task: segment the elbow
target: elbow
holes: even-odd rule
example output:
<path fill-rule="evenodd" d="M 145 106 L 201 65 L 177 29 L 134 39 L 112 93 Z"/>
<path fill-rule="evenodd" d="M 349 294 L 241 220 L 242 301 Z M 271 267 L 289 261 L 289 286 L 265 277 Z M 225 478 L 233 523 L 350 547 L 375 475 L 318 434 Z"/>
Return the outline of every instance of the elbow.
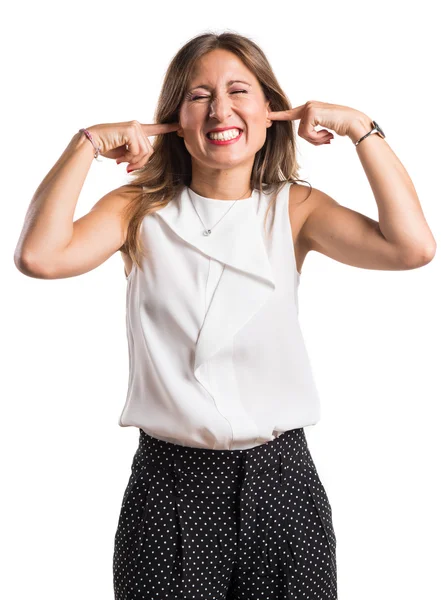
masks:
<path fill-rule="evenodd" d="M 435 255 L 436 251 L 436 242 L 430 245 L 414 251 L 404 254 L 403 258 L 403 262 L 406 269 L 412 269 L 419 268 L 426 265 L 432 261 Z"/>
<path fill-rule="evenodd" d="M 48 272 L 36 258 L 30 255 L 23 255 L 19 253 L 14 253 L 14 263 L 17 269 L 23 274 L 29 277 L 41 279 L 46 279 L 50 278 Z"/>

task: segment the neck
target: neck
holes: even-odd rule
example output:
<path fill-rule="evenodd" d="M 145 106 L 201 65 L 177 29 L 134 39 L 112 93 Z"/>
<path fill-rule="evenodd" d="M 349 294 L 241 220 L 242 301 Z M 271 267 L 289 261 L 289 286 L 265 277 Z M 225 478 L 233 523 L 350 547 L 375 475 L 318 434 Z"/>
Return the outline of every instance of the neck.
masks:
<path fill-rule="evenodd" d="M 215 188 L 210 185 L 204 184 L 199 184 L 197 185 L 192 181 L 189 187 L 192 191 L 201 196 L 214 199 L 231 201 L 249 198 L 252 194 L 250 183 L 242 189 L 239 185 L 230 188 Z"/>

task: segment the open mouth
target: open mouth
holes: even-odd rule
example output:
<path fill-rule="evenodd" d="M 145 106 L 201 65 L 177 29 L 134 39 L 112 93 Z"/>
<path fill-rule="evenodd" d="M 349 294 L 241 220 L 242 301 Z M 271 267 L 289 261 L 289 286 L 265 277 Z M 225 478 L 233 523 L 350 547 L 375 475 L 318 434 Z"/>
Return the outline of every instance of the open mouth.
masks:
<path fill-rule="evenodd" d="M 238 130 L 238 135 L 234 137 L 231 137 L 227 139 L 221 139 L 223 138 L 218 139 L 212 138 L 210 136 L 211 131 L 206 134 L 207 139 L 212 143 L 221 145 L 222 144 L 227 144 L 235 142 L 239 140 L 242 135 L 243 131 L 243 130 L 236 128 L 232 128 Z"/>

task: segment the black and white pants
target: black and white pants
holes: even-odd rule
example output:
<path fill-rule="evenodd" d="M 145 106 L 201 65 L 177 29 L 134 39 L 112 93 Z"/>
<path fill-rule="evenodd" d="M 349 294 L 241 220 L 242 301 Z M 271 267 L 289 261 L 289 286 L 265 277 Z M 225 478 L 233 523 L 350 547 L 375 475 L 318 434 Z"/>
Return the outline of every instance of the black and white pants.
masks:
<path fill-rule="evenodd" d="M 181 446 L 153 438 L 140 429 L 139 445 L 133 459 L 130 478 L 123 497 L 114 543 L 113 574 L 115 600 L 337 600 L 336 538 L 333 527 L 331 506 L 307 445 L 304 428 L 288 430 L 272 441 L 247 450 L 214 450 Z"/>

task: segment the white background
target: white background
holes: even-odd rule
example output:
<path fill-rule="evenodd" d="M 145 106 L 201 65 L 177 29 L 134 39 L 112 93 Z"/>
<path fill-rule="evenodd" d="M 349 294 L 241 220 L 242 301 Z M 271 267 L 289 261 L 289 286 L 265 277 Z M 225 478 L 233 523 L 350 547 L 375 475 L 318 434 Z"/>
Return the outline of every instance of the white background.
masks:
<path fill-rule="evenodd" d="M 4 85 L 2 97 L 2 291 L 1 463 L 3 486 L 1 514 L 2 596 L 11 600 L 43 597 L 47 600 L 111 599 L 113 538 L 139 432 L 136 428 L 120 428 L 117 422 L 125 400 L 128 370 L 125 312 L 126 281 L 120 252 L 84 276 L 58 280 L 40 280 L 26 277 L 15 268 L 13 254 L 32 195 L 78 129 L 100 123 L 134 120 L 151 124 L 161 82 L 171 58 L 184 43 L 199 33 L 230 30 L 252 38 L 263 48 L 294 107 L 311 100 L 347 105 L 362 111 L 381 125 L 391 146 L 410 174 L 438 247 L 434 260 L 421 269 L 391 272 L 352 268 L 312 251 L 305 260 L 300 288 L 300 319 L 322 400 L 322 417 L 315 427 L 306 428 L 309 445 L 332 505 L 337 544 L 339 599 L 346 600 L 443 599 L 444 527 L 444 294 L 443 288 L 444 190 L 443 60 L 442 28 L 436 2 L 353 2 L 207 3 L 108 2 L 59 4 L 45 1 L 10 4 L 3 18 L 1 44 Z M 316 147 L 298 137 L 300 176 L 348 207 L 378 220 L 377 206 L 352 141 L 336 135 L 331 145 Z M 125 166 L 93 161 L 78 202 L 75 219 L 84 215 L 103 194 L 127 182 Z"/>

